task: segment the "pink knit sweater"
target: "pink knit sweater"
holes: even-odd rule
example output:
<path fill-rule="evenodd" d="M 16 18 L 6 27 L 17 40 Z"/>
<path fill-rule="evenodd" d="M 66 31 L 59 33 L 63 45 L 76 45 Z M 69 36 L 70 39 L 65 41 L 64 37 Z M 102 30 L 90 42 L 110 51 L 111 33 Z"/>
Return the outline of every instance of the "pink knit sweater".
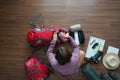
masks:
<path fill-rule="evenodd" d="M 58 74 L 62 76 L 63 77 L 68 77 L 72 76 L 72 77 L 77 75 L 79 69 L 78 68 L 78 62 L 80 58 L 80 49 L 78 45 L 76 43 L 72 37 L 69 37 L 71 43 L 73 47 L 72 57 L 71 58 L 70 62 L 69 62 L 64 65 L 60 65 L 58 61 L 56 60 L 54 55 L 53 52 L 56 42 L 55 40 L 52 40 L 48 49 L 47 54 L 49 60 L 52 66 Z"/>

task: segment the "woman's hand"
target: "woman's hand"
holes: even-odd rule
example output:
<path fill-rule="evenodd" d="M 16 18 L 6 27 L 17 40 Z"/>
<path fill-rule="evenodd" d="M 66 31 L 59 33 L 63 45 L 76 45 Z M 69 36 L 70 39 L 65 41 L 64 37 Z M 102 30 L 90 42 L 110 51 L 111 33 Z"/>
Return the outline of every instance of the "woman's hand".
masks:
<path fill-rule="evenodd" d="M 53 35 L 53 40 L 57 40 L 58 39 L 57 34 L 55 31 Z"/>
<path fill-rule="evenodd" d="M 69 33 L 66 33 L 65 37 L 68 38 L 69 37 Z"/>

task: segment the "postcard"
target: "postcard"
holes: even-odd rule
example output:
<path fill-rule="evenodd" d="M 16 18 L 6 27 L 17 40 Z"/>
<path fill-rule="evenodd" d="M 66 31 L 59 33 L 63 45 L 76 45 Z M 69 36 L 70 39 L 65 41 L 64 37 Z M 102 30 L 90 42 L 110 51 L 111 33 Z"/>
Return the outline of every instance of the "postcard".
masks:
<path fill-rule="evenodd" d="M 119 51 L 119 49 L 111 46 L 110 47 L 109 45 L 106 53 L 113 53 L 118 55 Z"/>

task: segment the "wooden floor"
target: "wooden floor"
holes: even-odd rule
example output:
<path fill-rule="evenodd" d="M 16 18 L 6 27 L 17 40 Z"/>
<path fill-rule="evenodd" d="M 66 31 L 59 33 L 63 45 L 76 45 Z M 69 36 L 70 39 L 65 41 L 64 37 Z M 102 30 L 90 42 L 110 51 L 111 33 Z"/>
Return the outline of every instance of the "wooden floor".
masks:
<path fill-rule="evenodd" d="M 77 24 L 81 24 L 84 31 L 86 37 L 86 41 L 84 45 L 81 45 L 81 49 L 85 51 L 86 51 L 87 46 L 90 36 L 95 36 L 106 40 L 105 48 L 104 49 L 104 53 L 106 53 L 106 51 L 109 45 L 116 47 L 120 49 L 120 0 L 0 0 L 0 80 L 28 80 L 26 75 L 23 63 L 31 54 L 32 49 L 29 45 L 26 39 L 26 35 L 28 30 L 29 30 L 30 25 L 29 24 L 35 16 L 39 14 L 39 13 L 43 13 L 42 14 L 41 20 L 40 18 L 38 22 L 40 24 L 44 23 L 48 28 L 50 24 L 54 24 L 55 27 L 64 27 L 69 28 L 70 25 Z M 107 72 L 102 63 L 98 63 L 100 64 L 92 64 L 90 65 L 99 75 L 101 71 L 103 71 Z M 63 79 L 66 80 L 85 80 L 85 78 L 80 71 L 79 75 L 76 78 L 72 79 Z M 48 80 L 62 80 L 54 74 L 49 77 Z M 47 60 L 47 59 L 46 55 L 39 51 L 36 55 L 39 55 L 43 57 Z M 120 72 L 120 68 L 116 69 Z"/>

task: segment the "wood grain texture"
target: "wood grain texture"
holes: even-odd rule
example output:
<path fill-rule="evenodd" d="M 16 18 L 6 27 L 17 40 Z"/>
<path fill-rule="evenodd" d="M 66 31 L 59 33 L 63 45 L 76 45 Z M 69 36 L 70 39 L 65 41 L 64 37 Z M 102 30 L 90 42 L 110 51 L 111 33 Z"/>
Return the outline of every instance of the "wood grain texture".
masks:
<path fill-rule="evenodd" d="M 84 45 L 81 45 L 81 49 L 85 51 L 86 51 L 87 46 L 90 36 L 95 36 L 106 40 L 105 48 L 104 49 L 104 53 L 105 53 L 109 45 L 116 47 L 120 49 L 120 0 L 0 0 L 0 80 L 28 80 L 25 74 L 25 71 L 23 63 L 31 54 L 32 49 L 29 45 L 26 39 L 26 35 L 28 30 L 29 30 L 30 25 L 29 24 L 34 17 L 40 13 L 42 13 L 42 17 L 39 19 L 38 23 L 40 24 L 44 23 L 47 27 L 51 24 L 54 24 L 55 27 L 65 27 L 68 29 L 70 25 L 73 25 L 78 23 L 81 24 L 84 31 L 86 37 L 86 41 Z M 91 66 L 99 75 L 101 71 L 107 71 L 101 63 L 97 64 L 91 64 Z M 76 78 L 72 79 L 62 79 L 65 80 L 85 80 L 85 78 L 81 72 L 81 70 Z M 54 74 L 49 77 L 48 80 L 62 80 Z M 47 60 L 46 56 L 43 52 L 39 51 L 35 56 L 39 55 L 43 57 Z M 119 73 L 120 72 L 120 68 L 118 68 Z"/>

